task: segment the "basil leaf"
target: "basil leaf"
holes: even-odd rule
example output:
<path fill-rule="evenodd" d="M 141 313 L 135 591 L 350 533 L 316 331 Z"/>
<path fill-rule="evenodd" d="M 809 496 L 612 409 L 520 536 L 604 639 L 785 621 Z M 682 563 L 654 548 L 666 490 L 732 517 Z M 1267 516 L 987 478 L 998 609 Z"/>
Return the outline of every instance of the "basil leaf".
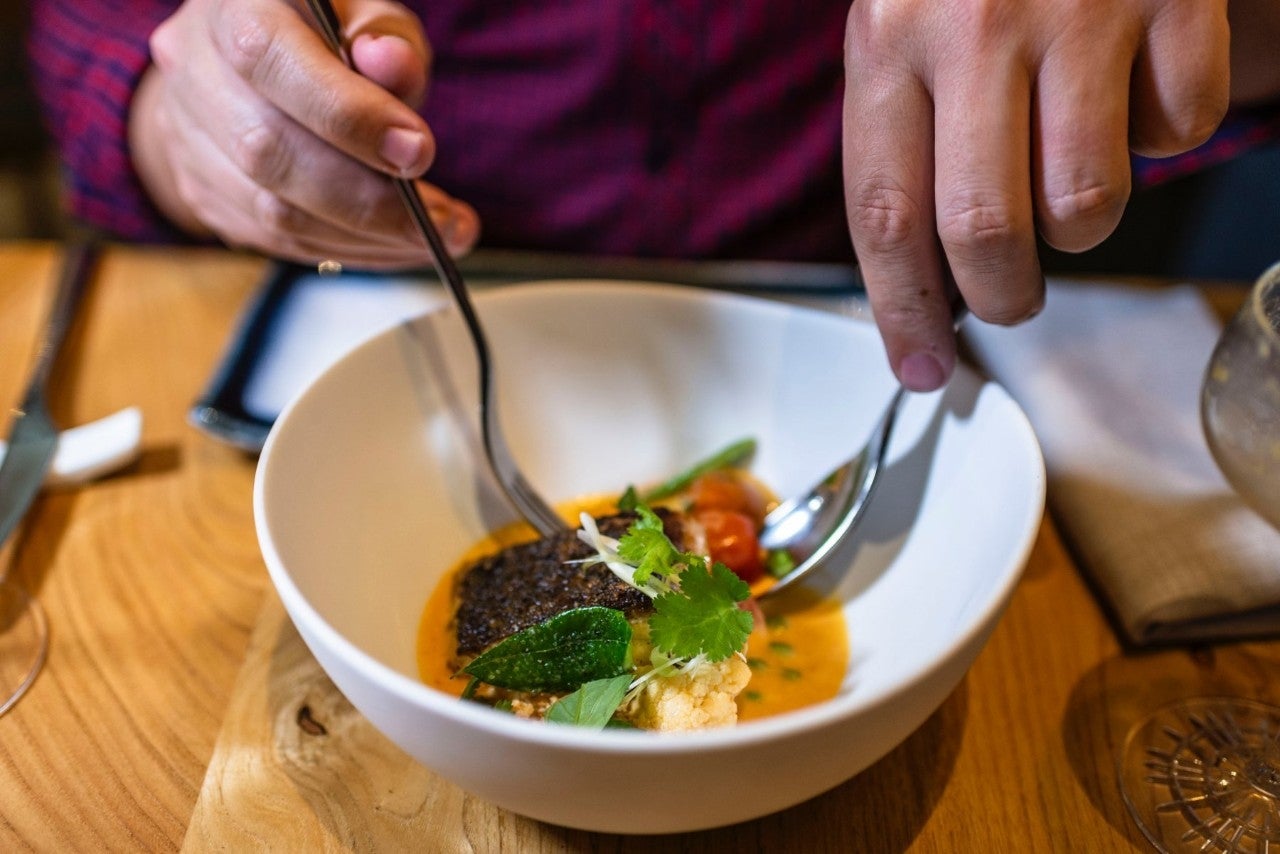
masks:
<path fill-rule="evenodd" d="M 625 697 L 631 681 L 630 675 L 624 674 L 615 677 L 591 681 L 557 701 L 547 710 L 546 721 L 596 729 L 602 729 L 609 725 L 616 711 Z"/>
<path fill-rule="evenodd" d="M 632 630 L 622 611 L 603 607 L 585 607 L 566 611 L 504 639 L 472 660 L 462 672 L 495 686 L 520 691 L 557 692 L 574 690 L 589 681 L 616 676 L 627 670 Z"/>

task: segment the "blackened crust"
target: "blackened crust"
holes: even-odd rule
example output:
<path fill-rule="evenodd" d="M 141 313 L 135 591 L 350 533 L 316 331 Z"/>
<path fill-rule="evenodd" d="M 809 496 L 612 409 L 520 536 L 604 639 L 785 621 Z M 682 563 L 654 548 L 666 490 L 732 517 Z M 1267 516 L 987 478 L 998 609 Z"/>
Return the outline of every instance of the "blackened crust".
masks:
<path fill-rule="evenodd" d="M 594 550 L 579 540 L 576 531 L 565 531 L 536 541 L 514 546 L 482 559 L 461 572 L 457 585 L 456 635 L 458 656 L 473 656 L 506 637 L 575 607 L 602 606 L 623 611 L 629 617 L 641 616 L 653 610 L 650 598 L 616 577 L 606 566 L 571 563 L 593 555 Z M 602 533 L 615 538 L 622 536 L 636 517 L 631 513 L 599 518 L 597 524 Z M 666 533 L 679 544 L 682 524 L 677 516 L 662 511 Z"/>

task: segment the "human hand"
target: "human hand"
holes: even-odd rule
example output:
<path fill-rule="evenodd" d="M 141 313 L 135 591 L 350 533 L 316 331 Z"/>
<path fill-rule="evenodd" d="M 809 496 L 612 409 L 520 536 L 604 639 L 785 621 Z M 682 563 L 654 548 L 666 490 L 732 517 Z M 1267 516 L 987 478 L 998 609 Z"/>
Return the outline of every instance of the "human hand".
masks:
<path fill-rule="evenodd" d="M 145 74 L 130 112 L 130 140 L 136 169 L 160 210 L 185 230 L 308 264 L 328 257 L 356 267 L 391 268 L 425 263 L 431 257 L 387 176 L 417 178 L 428 168 L 436 147 L 429 128 L 415 110 L 428 85 L 429 46 L 417 19 L 399 4 L 385 0 L 348 0 L 341 12 L 356 74 L 329 50 L 304 8 L 279 0 L 187 0 L 151 37 L 154 65 Z M 472 207 L 421 181 L 417 182 L 425 204 L 451 253 L 467 252 L 478 238 L 479 220 Z"/>
<path fill-rule="evenodd" d="M 1012 325 L 1036 313 L 1043 301 L 1043 280 L 1036 252 L 1036 232 L 1057 249 L 1080 252 L 1102 241 L 1117 225 L 1130 191 L 1129 149 L 1148 156 L 1171 156 L 1204 141 L 1218 125 L 1228 104 L 1228 32 L 1225 0 L 954 0 L 922 3 L 911 0 L 857 0 L 848 17 L 843 145 L 846 201 L 852 238 L 891 366 L 907 388 L 924 391 L 943 385 L 957 358 L 946 284 L 947 270 L 974 315 L 990 322 Z"/>

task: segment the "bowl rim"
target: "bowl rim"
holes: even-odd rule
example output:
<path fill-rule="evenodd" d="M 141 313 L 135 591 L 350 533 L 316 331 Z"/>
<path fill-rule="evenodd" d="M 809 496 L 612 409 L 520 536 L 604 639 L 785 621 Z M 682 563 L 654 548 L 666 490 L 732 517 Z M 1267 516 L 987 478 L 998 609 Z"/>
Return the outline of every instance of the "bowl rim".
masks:
<path fill-rule="evenodd" d="M 523 719 L 473 703 L 465 703 L 385 664 L 350 641 L 320 614 L 298 587 L 280 557 L 267 522 L 266 481 L 274 447 L 296 409 L 313 394 L 335 365 L 354 358 L 406 324 L 450 307 L 446 303 L 374 334 L 352 348 L 317 376 L 283 408 L 266 439 L 256 468 L 253 491 L 253 511 L 259 546 L 273 584 L 294 624 L 310 648 L 314 639 L 399 700 L 460 725 L 472 727 L 491 735 L 529 744 L 618 755 L 669 755 L 729 750 L 810 733 L 883 705 L 952 665 L 954 657 L 993 628 L 1015 589 L 1035 542 L 1045 507 L 1046 479 L 1043 455 L 1027 415 L 1002 386 L 959 363 L 955 375 L 977 383 L 980 392 L 994 392 L 1030 440 L 1026 443 L 1035 493 L 1017 527 L 1019 534 L 1012 557 L 995 576 L 996 582 L 983 607 L 965 621 L 939 654 L 866 693 L 846 694 L 803 708 L 723 728 L 673 733 L 611 729 L 598 731 Z M 871 323 L 865 318 L 753 295 L 652 282 L 624 282 L 608 280 L 538 280 L 486 289 L 474 295 L 478 303 L 564 287 L 583 288 L 601 287 L 664 299 L 720 300 L 773 306 L 782 313 L 815 314 L 854 324 Z"/>

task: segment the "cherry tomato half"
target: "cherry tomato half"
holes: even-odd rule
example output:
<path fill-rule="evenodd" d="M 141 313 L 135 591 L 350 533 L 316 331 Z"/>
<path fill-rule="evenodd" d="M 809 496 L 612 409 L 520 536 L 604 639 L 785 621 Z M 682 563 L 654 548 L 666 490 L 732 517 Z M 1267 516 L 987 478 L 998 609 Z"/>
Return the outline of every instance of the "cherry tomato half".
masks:
<path fill-rule="evenodd" d="M 707 509 L 694 512 L 693 517 L 705 530 L 707 550 L 712 561 L 722 563 L 749 584 L 763 576 L 764 565 L 757 537 L 755 522 L 746 514 L 729 510 Z"/>
<path fill-rule="evenodd" d="M 753 484 L 744 478 L 729 471 L 711 471 L 700 476 L 690 485 L 688 493 L 692 510 L 696 515 L 699 511 L 716 509 L 740 513 L 752 520 L 757 531 L 764 514 L 765 500 Z"/>

